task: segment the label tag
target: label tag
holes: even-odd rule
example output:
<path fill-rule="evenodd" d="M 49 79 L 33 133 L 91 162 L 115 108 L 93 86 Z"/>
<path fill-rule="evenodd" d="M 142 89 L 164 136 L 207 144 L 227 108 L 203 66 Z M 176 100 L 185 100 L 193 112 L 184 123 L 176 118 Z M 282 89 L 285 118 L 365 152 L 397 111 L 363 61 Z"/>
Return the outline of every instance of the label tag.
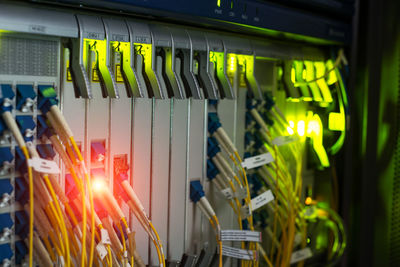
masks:
<path fill-rule="evenodd" d="M 262 237 L 261 232 L 244 230 L 221 230 L 220 234 L 221 240 L 222 241 L 245 241 L 256 242 L 260 242 L 262 241 Z"/>
<path fill-rule="evenodd" d="M 225 198 L 229 200 L 233 198 L 233 193 L 231 189 L 232 188 L 224 188 L 226 189 L 222 189 L 220 192 L 225 196 Z"/>
<path fill-rule="evenodd" d="M 274 200 L 274 197 L 271 190 L 268 190 L 260 195 L 252 199 L 251 198 L 251 203 L 252 211 L 253 211 L 265 205 L 271 201 Z"/>
<path fill-rule="evenodd" d="M 51 174 L 59 174 L 60 172 L 60 170 L 56 162 L 48 160 L 43 159 L 38 157 L 34 157 L 34 158 L 28 160 L 28 165 L 33 168 L 36 172 Z"/>
<path fill-rule="evenodd" d="M 111 243 L 108 232 L 106 229 L 101 229 L 101 243 L 106 244 L 112 245 L 111 244 Z"/>
<path fill-rule="evenodd" d="M 245 158 L 243 162 L 242 163 L 242 167 L 248 169 L 252 169 L 269 163 L 274 161 L 274 159 L 270 153 L 263 153 L 265 154 L 258 155 L 253 157 Z"/>
<path fill-rule="evenodd" d="M 124 258 L 128 258 L 128 254 L 126 249 L 123 254 Z"/>
<path fill-rule="evenodd" d="M 96 247 L 96 249 L 102 261 L 104 259 L 107 254 L 107 250 L 105 246 L 101 243 L 99 243 Z"/>
<path fill-rule="evenodd" d="M 243 199 L 247 197 L 247 192 L 246 188 L 242 187 L 244 188 L 238 188 L 236 192 L 234 194 L 235 197 L 239 199 Z"/>
<path fill-rule="evenodd" d="M 286 145 L 287 144 L 298 141 L 299 138 L 296 136 L 279 136 L 272 140 L 272 144 L 278 146 Z"/>
<path fill-rule="evenodd" d="M 224 246 L 222 248 L 222 255 L 234 258 L 242 259 L 247 260 L 252 260 L 257 259 L 257 255 L 256 251 L 250 250 L 246 250 L 232 247 Z"/>
<path fill-rule="evenodd" d="M 247 205 L 245 205 L 241 207 L 241 215 L 245 218 L 249 217 L 250 215 L 251 217 L 251 212 L 249 206 Z"/>
<path fill-rule="evenodd" d="M 308 247 L 305 248 L 292 253 L 291 259 L 290 263 L 292 264 L 309 258 L 312 257 L 312 252 L 310 248 Z"/>

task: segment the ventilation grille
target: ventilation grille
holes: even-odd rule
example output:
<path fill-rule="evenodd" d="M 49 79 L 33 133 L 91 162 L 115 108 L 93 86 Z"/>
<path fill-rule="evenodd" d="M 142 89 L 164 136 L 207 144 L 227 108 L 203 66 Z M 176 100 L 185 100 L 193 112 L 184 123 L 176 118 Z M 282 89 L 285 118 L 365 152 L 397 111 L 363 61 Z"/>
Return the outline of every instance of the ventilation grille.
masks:
<path fill-rule="evenodd" d="M 57 76 L 58 45 L 56 41 L 23 38 L 8 36 L 0 36 L 0 74 L 11 75 L 48 76 L 46 77 Z"/>

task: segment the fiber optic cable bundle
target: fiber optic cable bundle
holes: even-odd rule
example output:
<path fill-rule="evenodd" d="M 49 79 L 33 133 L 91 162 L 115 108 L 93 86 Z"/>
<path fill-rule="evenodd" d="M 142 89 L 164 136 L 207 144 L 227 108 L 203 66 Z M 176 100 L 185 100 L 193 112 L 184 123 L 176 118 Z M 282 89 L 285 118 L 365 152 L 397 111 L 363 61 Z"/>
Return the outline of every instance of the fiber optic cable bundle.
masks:
<path fill-rule="evenodd" d="M 53 87 L 41 88 L 42 98 L 38 106 L 42 114 L 46 119 L 44 133 L 42 137 L 44 141 L 51 143 L 69 173 L 71 188 L 66 193 L 60 186 L 57 176 L 59 169 L 55 162 L 41 158 L 31 137 L 23 136 L 11 112 L 12 108 L 12 100 L 15 96 L 12 91 L 2 87 L 1 110 L 1 117 L 14 137 L 17 145 L 16 152 L 18 156 L 16 165 L 29 188 L 29 200 L 24 206 L 24 211 L 18 216 L 29 217 L 29 228 L 25 241 L 29 251 L 29 266 L 36 264 L 40 266 L 52 266 L 57 263 L 66 266 L 145 266 L 136 250 L 135 233 L 129 228 L 127 220 L 113 195 L 105 184 L 105 179 L 94 179 L 88 172 L 85 162 L 71 130 L 57 106 L 58 102 L 56 94 Z M 160 266 L 165 266 L 165 259 L 160 238 L 152 223 L 148 218 L 141 203 L 127 180 L 127 176 L 121 170 L 118 177 L 118 184 L 122 198 L 128 205 L 141 223 L 156 247 Z"/>
<path fill-rule="evenodd" d="M 343 254 L 346 244 L 346 235 L 342 220 L 337 213 L 324 202 L 314 200 L 309 191 L 304 195 L 303 177 L 308 143 L 319 159 L 317 168 L 330 168 L 329 162 L 343 145 L 345 126 L 335 125 L 331 118 L 345 119 L 347 112 L 347 98 L 339 68 L 344 53 L 340 49 L 336 61 L 321 62 L 307 62 L 308 69 L 316 67 L 316 72 L 311 80 L 307 75 L 302 82 L 296 82 L 292 79 L 293 85 L 306 91 L 311 83 L 315 92 L 321 90 L 321 99 L 311 98 L 302 101 L 316 100 L 314 114 L 309 112 L 306 120 L 300 121 L 293 127 L 293 121 L 287 119 L 283 112 L 276 104 L 270 93 L 264 93 L 264 100 L 255 100 L 251 91 L 247 93 L 246 113 L 245 151 L 243 163 L 236 148 L 224 130 L 217 113 L 218 101 L 209 100 L 207 155 L 207 177 L 214 187 L 224 196 L 238 219 L 237 230 L 260 230 L 264 237 L 262 242 L 240 242 L 240 247 L 246 251 L 257 250 L 260 255 L 260 260 L 240 259 L 241 266 L 288 266 L 295 263 L 302 267 L 307 259 L 307 266 L 317 260 L 325 259 L 328 265 L 334 265 Z M 330 148 L 325 151 L 324 146 L 329 137 L 323 138 L 323 125 L 318 114 L 320 110 L 324 112 L 329 111 L 329 130 L 340 131 L 340 135 Z M 245 161 L 264 157 L 264 163 L 251 167 Z M 273 196 L 262 205 L 257 205 L 254 209 L 250 206 L 269 194 Z M 340 109 L 338 113 L 331 113 L 336 108 Z M 310 138 L 311 142 L 305 142 L 305 137 Z M 337 96 L 332 96 L 331 92 L 336 92 Z M 304 70 L 300 73 L 304 76 Z"/>
<path fill-rule="evenodd" d="M 307 259 L 307 266 L 325 259 L 328 265 L 333 265 L 339 260 L 346 246 L 346 236 L 342 220 L 338 215 L 326 202 L 313 200 L 311 193 L 304 196 L 303 180 L 304 156 L 308 142 L 304 142 L 306 137 L 311 139 L 312 149 L 317 150 L 316 144 L 318 139 L 318 150 L 319 164 L 324 168 L 329 167 L 329 157 L 334 157 L 343 144 L 345 128 L 341 128 L 341 134 L 334 145 L 324 153 L 320 153 L 326 140 L 322 136 L 322 125 L 318 115 L 307 116 L 307 120 L 301 120 L 296 123 L 287 119 L 275 103 L 271 94 L 266 93 L 263 100 L 256 100 L 248 93 L 247 102 L 245 144 L 245 158 L 250 158 L 267 152 L 273 159 L 270 163 L 247 171 L 253 199 L 267 190 L 271 190 L 275 197 L 274 201 L 254 212 L 254 216 L 257 228 L 262 230 L 269 239 L 263 245 L 270 256 L 275 266 L 286 266 L 297 262 L 300 266 L 304 264 L 304 260 Z M 347 100 L 342 79 L 339 70 L 339 58 L 334 64 L 328 60 L 327 72 L 314 80 L 296 84 L 296 86 L 305 86 L 312 82 L 326 78 L 330 91 L 337 92 L 338 96 L 334 101 L 327 106 L 323 105 L 315 110 L 332 110 L 336 102 L 340 113 L 336 113 L 335 117 L 345 117 L 345 108 Z M 341 50 L 337 58 L 344 57 Z M 329 118 L 329 127 L 331 124 L 331 118 Z M 326 241 L 321 243 L 321 239 Z"/>

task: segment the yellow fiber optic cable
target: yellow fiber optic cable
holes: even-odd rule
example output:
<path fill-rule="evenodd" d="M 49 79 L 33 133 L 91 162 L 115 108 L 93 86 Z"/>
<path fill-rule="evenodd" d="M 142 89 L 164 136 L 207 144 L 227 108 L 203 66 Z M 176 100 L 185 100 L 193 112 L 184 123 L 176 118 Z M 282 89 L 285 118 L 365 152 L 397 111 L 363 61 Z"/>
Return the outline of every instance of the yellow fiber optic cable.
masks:
<path fill-rule="evenodd" d="M 89 267 L 93 266 L 92 265 L 94 250 L 94 237 L 95 227 L 94 208 L 93 195 L 92 191 L 91 180 L 89 175 L 86 169 L 84 161 L 79 149 L 72 135 L 71 134 L 70 139 L 70 140 L 74 149 L 74 150 L 77 155 L 80 162 L 82 168 L 84 172 L 85 178 L 87 182 L 89 190 L 88 189 L 89 195 L 90 206 L 91 216 L 91 230 L 92 228 L 91 237 L 90 253 L 89 262 Z"/>

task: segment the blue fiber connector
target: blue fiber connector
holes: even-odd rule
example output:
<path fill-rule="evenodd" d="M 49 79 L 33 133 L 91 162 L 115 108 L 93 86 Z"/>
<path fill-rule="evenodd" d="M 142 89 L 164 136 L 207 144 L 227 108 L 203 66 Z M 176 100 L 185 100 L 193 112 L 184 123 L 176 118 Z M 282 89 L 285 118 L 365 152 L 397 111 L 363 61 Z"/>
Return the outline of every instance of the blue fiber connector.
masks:
<path fill-rule="evenodd" d="M 205 194 L 202 186 L 199 180 L 195 180 L 190 182 L 190 199 L 195 203 L 197 203 L 201 198 L 205 196 Z"/>
<path fill-rule="evenodd" d="M 51 107 L 58 104 L 57 94 L 53 86 L 49 85 L 47 86 L 43 85 L 45 86 L 38 86 L 39 97 L 38 102 L 38 108 L 45 114 L 49 111 Z"/>
<path fill-rule="evenodd" d="M 214 137 L 208 137 L 207 142 L 207 154 L 209 158 L 213 158 L 216 154 L 220 152 L 221 150 L 217 141 Z"/>
<path fill-rule="evenodd" d="M 36 98 L 36 94 L 34 90 L 32 85 L 17 85 L 17 97 L 16 108 L 20 110 L 21 110 L 23 106 L 27 104 L 28 99 L 30 99 L 32 101 Z M 33 103 L 29 104 L 32 105 Z"/>
<path fill-rule="evenodd" d="M 10 102 L 9 104 L 6 99 L 11 100 L 15 97 L 15 95 L 12 89 L 11 85 L 7 84 L 0 84 L 0 90 L 1 94 L 0 99 L 0 113 L 2 113 L 6 111 L 10 111 L 12 110 L 12 106 Z M 3 124 L 2 127 L 4 127 L 5 128 Z"/>
<path fill-rule="evenodd" d="M 210 181 L 214 179 L 215 179 L 216 175 L 220 174 L 219 173 L 219 171 L 213 162 L 209 159 L 207 159 L 207 177 Z"/>
<path fill-rule="evenodd" d="M 221 127 L 221 122 L 220 124 L 219 118 L 216 112 L 212 112 L 208 113 L 208 130 L 210 134 L 212 134 Z"/>

